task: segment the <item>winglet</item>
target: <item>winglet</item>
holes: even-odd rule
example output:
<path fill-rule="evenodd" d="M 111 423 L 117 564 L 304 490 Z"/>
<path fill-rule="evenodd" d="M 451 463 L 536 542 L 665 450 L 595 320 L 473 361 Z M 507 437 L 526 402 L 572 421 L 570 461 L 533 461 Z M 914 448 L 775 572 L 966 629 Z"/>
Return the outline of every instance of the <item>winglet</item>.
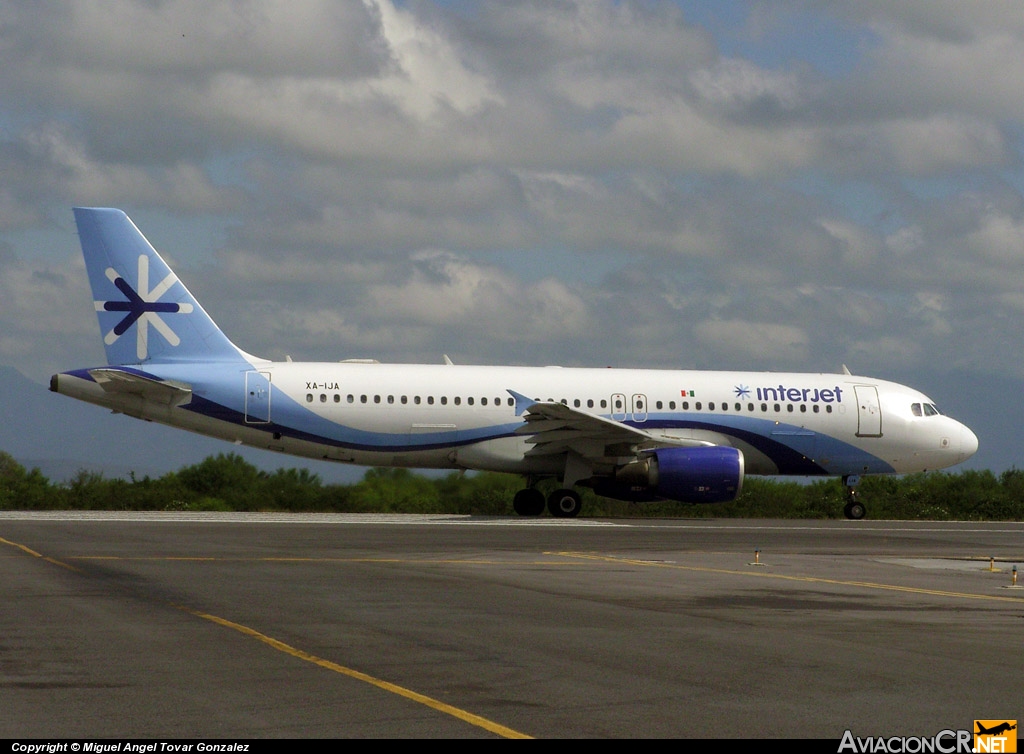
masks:
<path fill-rule="evenodd" d="M 507 392 L 515 399 L 515 415 L 520 416 L 531 407 L 538 402 L 508 388 Z"/>

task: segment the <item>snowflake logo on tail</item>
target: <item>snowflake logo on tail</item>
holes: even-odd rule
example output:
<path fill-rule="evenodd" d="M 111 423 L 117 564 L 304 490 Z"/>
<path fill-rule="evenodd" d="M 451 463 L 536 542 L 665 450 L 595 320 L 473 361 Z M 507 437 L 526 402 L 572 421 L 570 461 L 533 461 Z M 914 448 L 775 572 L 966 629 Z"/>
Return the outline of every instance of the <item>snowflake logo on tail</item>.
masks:
<path fill-rule="evenodd" d="M 103 339 L 110 346 L 134 324 L 138 323 L 136 355 L 142 361 L 148 356 L 148 328 L 151 324 L 171 346 L 178 346 L 181 340 L 162 318 L 161 314 L 181 313 L 186 314 L 194 311 L 191 303 L 159 302 L 160 297 L 170 289 L 178 279 L 170 272 L 155 288 L 149 289 L 149 259 L 145 254 L 138 257 L 138 290 L 133 289 L 129 283 L 111 267 L 104 271 L 107 277 L 127 299 L 123 301 L 95 301 L 96 311 L 125 312 L 125 316 Z"/>

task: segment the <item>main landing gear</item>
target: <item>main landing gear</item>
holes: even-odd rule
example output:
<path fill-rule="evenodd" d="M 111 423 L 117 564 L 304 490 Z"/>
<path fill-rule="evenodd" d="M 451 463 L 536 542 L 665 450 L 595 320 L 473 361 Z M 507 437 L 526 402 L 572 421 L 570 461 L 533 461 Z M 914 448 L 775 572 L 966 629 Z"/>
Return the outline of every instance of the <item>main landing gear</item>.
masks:
<path fill-rule="evenodd" d="M 857 495 L 856 486 L 860 481 L 859 476 L 851 475 L 843 477 L 843 483 L 846 487 L 847 497 L 847 502 L 844 508 L 844 514 L 847 519 L 854 520 L 860 520 L 864 518 L 866 514 L 866 508 L 864 504 L 860 502 Z"/>
<path fill-rule="evenodd" d="M 559 489 L 550 494 L 547 501 L 548 509 L 552 516 L 562 518 L 572 518 L 577 516 L 580 512 L 582 505 L 580 495 L 573 490 L 569 489 Z"/>
<path fill-rule="evenodd" d="M 538 516 L 543 513 L 545 502 L 543 494 L 534 488 L 530 487 L 518 491 L 513 498 L 513 507 L 516 513 L 521 516 Z"/>
<path fill-rule="evenodd" d="M 571 489 L 557 489 L 547 497 L 547 507 L 552 516 L 562 518 L 576 517 L 580 512 L 582 505 L 580 495 Z M 516 513 L 522 516 L 538 516 L 542 514 L 545 506 L 545 500 L 543 494 L 532 486 L 518 491 L 515 495 L 513 501 L 513 507 Z"/>

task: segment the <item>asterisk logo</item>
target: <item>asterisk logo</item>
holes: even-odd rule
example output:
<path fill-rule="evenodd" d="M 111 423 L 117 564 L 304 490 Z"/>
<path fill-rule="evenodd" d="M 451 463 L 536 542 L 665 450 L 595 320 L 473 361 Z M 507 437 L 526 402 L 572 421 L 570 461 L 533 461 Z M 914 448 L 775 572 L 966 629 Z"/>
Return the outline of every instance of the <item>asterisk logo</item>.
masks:
<path fill-rule="evenodd" d="M 750 391 L 749 387 L 743 385 L 739 385 L 734 388 L 735 393 L 737 398 L 744 398 L 749 397 Z"/>
<path fill-rule="evenodd" d="M 149 259 L 145 254 L 138 257 L 138 282 L 137 291 L 111 267 L 104 271 L 107 277 L 127 299 L 123 301 L 95 301 L 96 311 L 126 312 L 126 316 L 103 338 L 106 344 L 111 345 L 134 324 L 138 323 L 136 356 L 141 360 L 146 359 L 148 352 L 148 325 L 152 325 L 172 347 L 179 345 L 180 339 L 159 315 L 174 313 L 191 313 L 194 307 L 189 303 L 158 302 L 160 298 L 178 279 L 170 272 L 155 288 L 149 289 Z"/>

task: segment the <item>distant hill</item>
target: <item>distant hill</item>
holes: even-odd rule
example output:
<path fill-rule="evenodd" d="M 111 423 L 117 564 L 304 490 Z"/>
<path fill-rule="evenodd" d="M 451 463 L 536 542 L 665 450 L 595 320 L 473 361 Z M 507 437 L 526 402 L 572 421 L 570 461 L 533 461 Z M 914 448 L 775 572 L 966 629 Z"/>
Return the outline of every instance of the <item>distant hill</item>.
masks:
<path fill-rule="evenodd" d="M 132 471 L 140 478 L 147 475 L 157 477 L 218 453 L 236 453 L 259 468 L 272 471 L 282 467 L 306 467 L 326 482 L 352 482 L 361 479 L 366 469 L 304 459 L 253 449 L 112 413 L 105 409 L 50 392 L 48 386 L 31 381 L 11 366 L 0 366 L 0 448 L 28 468 L 37 468 L 52 481 L 65 481 L 82 469 L 101 473 L 107 477 L 125 477 Z"/>

